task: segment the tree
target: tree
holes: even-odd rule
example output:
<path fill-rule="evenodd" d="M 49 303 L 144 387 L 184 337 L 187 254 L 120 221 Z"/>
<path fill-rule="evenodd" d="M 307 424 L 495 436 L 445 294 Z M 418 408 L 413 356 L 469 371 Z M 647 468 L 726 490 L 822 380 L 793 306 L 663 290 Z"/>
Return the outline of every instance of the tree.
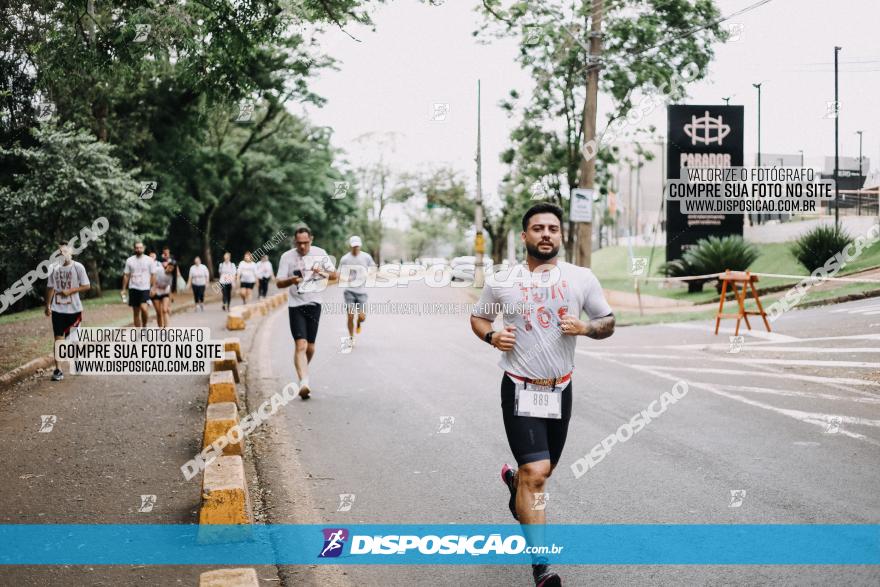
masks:
<path fill-rule="evenodd" d="M 378 160 L 357 167 L 356 175 L 370 230 L 374 236 L 374 245 L 373 256 L 380 265 L 383 234 L 382 218 L 387 205 L 395 200 L 400 201 L 400 197 L 393 196 L 396 188 L 394 184 L 395 180 L 394 173 L 387 160 L 396 149 L 397 133 L 389 132 L 384 133 L 372 132 L 361 135 L 355 139 L 355 143 L 362 147 L 378 153 Z"/>
<path fill-rule="evenodd" d="M 138 183 L 113 155 L 111 146 L 98 140 L 88 132 L 68 126 L 60 129 L 50 125 L 34 130 L 33 145 L 28 147 L 0 148 L 0 157 L 17 161 L 17 167 L 22 170 L 10 185 L 0 185 L 0 232 L 6 236 L 0 240 L 0 258 L 5 259 L 0 271 L 4 290 L 43 260 L 47 259 L 61 241 L 67 242 L 85 227 L 91 227 L 97 218 L 106 217 L 109 229 L 100 239 L 92 241 L 77 258 L 87 269 L 93 286 L 100 294 L 102 274 L 118 274 L 136 238 L 132 230 L 147 205 L 136 197 Z M 40 291 L 31 293 L 31 304 L 42 295 Z"/>
<path fill-rule="evenodd" d="M 664 98 L 677 99 L 684 95 L 684 83 L 703 78 L 714 53 L 712 44 L 725 38 L 717 8 L 711 0 L 609 0 L 604 2 L 603 51 L 600 64 L 596 64 L 589 56 L 588 37 L 593 0 L 525 2 L 515 1 L 506 6 L 499 0 L 483 0 L 479 10 L 485 17 L 483 27 L 474 34 L 483 37 L 516 37 L 520 39 L 518 61 L 536 82 L 531 95 L 524 101 L 515 90 L 501 106 L 513 116 L 519 116 L 520 124 L 511 134 L 512 147 L 502 154 L 502 161 L 511 164 L 507 190 L 518 203 L 529 197 L 529 188 L 537 182 L 545 182 L 551 187 L 545 198 L 563 205 L 572 189 L 578 186 L 580 164 L 584 157 L 597 157 L 596 185 L 602 197 L 606 197 L 611 177 L 608 169 L 617 162 L 618 152 L 611 142 L 639 123 L 648 110 L 658 107 Z M 585 145 L 583 133 L 588 67 L 601 66 L 599 88 L 612 102 L 611 113 L 597 144 Z M 566 251 L 570 257 L 574 247 L 573 224 L 569 223 Z M 640 93 L 642 97 L 636 110 L 633 101 Z"/>

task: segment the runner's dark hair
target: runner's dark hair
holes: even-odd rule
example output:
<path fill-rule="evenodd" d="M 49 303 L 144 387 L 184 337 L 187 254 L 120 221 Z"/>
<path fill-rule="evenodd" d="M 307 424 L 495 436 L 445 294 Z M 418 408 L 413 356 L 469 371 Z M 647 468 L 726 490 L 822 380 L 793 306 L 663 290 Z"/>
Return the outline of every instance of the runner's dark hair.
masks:
<path fill-rule="evenodd" d="M 542 202 L 532 206 L 529 210 L 527 210 L 522 219 L 522 227 L 523 231 L 527 230 L 529 221 L 532 216 L 543 213 L 552 213 L 558 218 L 561 225 L 563 222 L 563 210 L 557 205 L 547 202 Z"/>
<path fill-rule="evenodd" d="M 298 234 L 303 233 L 307 233 L 310 237 L 312 236 L 312 232 L 311 231 L 308 227 L 302 226 L 298 228 L 297 228 L 294 234 L 294 239 Z"/>

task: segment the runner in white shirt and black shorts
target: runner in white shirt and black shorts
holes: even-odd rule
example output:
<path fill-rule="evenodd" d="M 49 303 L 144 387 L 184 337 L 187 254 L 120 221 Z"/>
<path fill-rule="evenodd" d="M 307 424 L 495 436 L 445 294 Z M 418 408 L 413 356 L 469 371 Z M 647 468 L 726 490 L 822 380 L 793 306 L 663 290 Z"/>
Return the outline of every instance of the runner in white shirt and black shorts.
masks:
<path fill-rule="evenodd" d="M 219 266 L 219 277 L 218 282 L 220 286 L 222 295 L 222 310 L 229 311 L 231 304 L 232 289 L 237 273 L 235 264 L 231 262 L 231 253 L 225 252 L 223 256 L 223 261 Z"/>
<path fill-rule="evenodd" d="M 62 264 L 53 266 L 48 277 L 45 312 L 47 316 L 51 316 L 54 340 L 63 340 L 70 334 L 72 329 L 77 327 L 81 324 L 83 308 L 79 293 L 90 290 L 90 283 L 84 266 L 80 263 L 72 260 L 71 248 L 65 243 L 59 245 L 60 256 L 64 260 Z M 63 373 L 60 369 L 56 358 L 52 381 L 62 381 Z"/>
<path fill-rule="evenodd" d="M 290 330 L 295 342 L 294 364 L 299 380 L 299 394 L 302 399 L 308 399 L 310 393 L 308 365 L 315 353 L 315 345 L 321 313 L 319 294 L 328 279 L 333 280 L 338 279 L 333 260 L 323 249 L 312 245 L 313 237 L 309 228 L 301 227 L 296 230 L 294 236 L 294 247 L 283 254 L 280 260 L 275 284 L 279 289 L 289 287 L 288 303 Z"/>
<path fill-rule="evenodd" d="M 542 543 L 546 510 L 533 508 L 536 494 L 544 494 L 545 483 L 558 463 L 565 443 L 572 409 L 572 372 L 578 335 L 601 339 L 613 334 L 615 319 L 593 271 L 557 259 L 562 240 L 562 209 L 550 203 L 538 203 L 523 216 L 521 237 L 527 251 L 526 265 L 516 267 L 507 275 L 498 274 L 488 280 L 471 320 L 472 331 L 480 338 L 503 352 L 499 365 L 504 371 L 501 384 L 501 408 L 508 443 L 519 467 L 517 472 L 504 465 L 500 476 L 510 492 L 509 507 L 514 517 L 522 524 L 530 543 Z M 533 576 L 537 587 L 561 586 L 560 577 L 551 571 L 546 557 L 533 556 Z M 500 312 L 503 316 L 503 330 L 493 330 L 493 322 Z M 579 320 L 582 311 L 590 318 L 586 322 Z"/>
<path fill-rule="evenodd" d="M 121 295 L 125 301 L 126 291 L 128 295 L 127 302 L 133 312 L 133 322 L 135 327 L 147 327 L 148 319 L 148 303 L 152 287 L 155 280 L 154 265 L 155 261 L 148 256 L 144 254 L 144 246 L 141 241 L 134 244 L 134 254 L 126 260 L 124 269 Z"/>
<path fill-rule="evenodd" d="M 237 278 L 239 282 L 239 291 L 243 305 L 248 304 L 254 288 L 257 278 L 256 274 L 257 264 L 253 262 L 252 254 L 247 250 L 244 254 L 243 260 L 239 263 L 237 271 Z"/>
<path fill-rule="evenodd" d="M 187 287 L 191 287 L 195 304 L 197 311 L 204 312 L 204 297 L 205 289 L 209 279 L 209 274 L 207 266 L 202 264 L 200 257 L 197 256 L 189 270 Z"/>

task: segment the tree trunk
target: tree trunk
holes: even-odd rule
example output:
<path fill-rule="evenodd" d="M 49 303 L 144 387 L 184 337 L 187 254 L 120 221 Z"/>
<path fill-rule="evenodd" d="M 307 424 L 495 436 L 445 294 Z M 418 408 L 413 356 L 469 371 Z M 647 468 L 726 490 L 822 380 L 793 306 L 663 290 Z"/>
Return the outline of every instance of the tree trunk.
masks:
<path fill-rule="evenodd" d="M 216 209 L 217 208 L 213 207 L 208 210 L 203 219 L 202 238 L 202 261 L 207 266 L 209 273 L 209 279 L 213 278 L 214 274 L 214 264 L 211 252 L 211 237 L 213 216 Z"/>
<path fill-rule="evenodd" d="M 87 274 L 91 285 L 91 293 L 93 293 L 94 297 L 102 297 L 102 288 L 100 278 L 100 273 L 95 259 L 89 259 L 86 263 Z"/>
<path fill-rule="evenodd" d="M 569 221 L 568 226 L 568 233 L 566 241 L 565 261 L 572 263 L 574 252 L 574 245 L 575 247 L 574 239 L 575 235 L 576 227 L 575 223 Z"/>

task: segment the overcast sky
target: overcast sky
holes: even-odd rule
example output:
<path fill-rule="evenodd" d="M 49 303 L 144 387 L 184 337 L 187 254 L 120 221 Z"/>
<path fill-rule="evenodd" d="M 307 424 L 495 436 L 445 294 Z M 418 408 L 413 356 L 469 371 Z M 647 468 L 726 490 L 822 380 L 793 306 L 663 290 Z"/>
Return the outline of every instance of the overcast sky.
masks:
<path fill-rule="evenodd" d="M 480 45 L 470 36 L 478 23 L 475 0 L 448 0 L 443 6 L 430 6 L 411 0 L 393 0 L 374 13 L 376 32 L 356 27 L 347 29 L 360 43 L 338 30 L 328 31 L 321 45 L 341 62 L 339 71 L 322 73 L 313 88 L 329 101 L 322 109 L 308 108 L 311 120 L 335 129 L 334 144 L 346 150 L 352 162 L 375 159 L 375 155 L 353 140 L 366 132 L 399 132 L 394 162 L 399 171 L 449 163 L 473 178 L 476 137 L 476 82 L 482 79 L 484 192 L 493 195 L 505 170 L 497 156 L 508 144 L 509 133 L 514 124 L 496 106 L 512 87 L 527 92 L 532 83 L 514 61 L 515 43 L 509 40 Z M 690 103 L 722 103 L 723 96 L 732 96 L 730 103 L 745 105 L 746 161 L 753 161 L 757 146 L 756 92 L 751 83 L 762 82 L 762 152 L 796 153 L 803 148 L 807 165 L 821 166 L 823 155 L 833 155 L 834 122 L 825 116 L 828 102 L 833 100 L 833 46 L 840 45 L 841 156 L 858 156 L 857 130 L 864 130 L 864 153 L 876 170 L 880 157 L 880 5 L 874 0 L 844 0 L 832 3 L 816 0 L 775 0 L 727 22 L 742 25 L 738 41 L 718 46 L 708 79 L 689 86 Z M 721 0 L 716 3 L 724 16 L 751 4 L 754 0 Z M 449 113 L 445 122 L 431 121 L 433 103 L 449 103 Z M 665 109 L 659 108 L 642 122 L 665 130 Z M 609 99 L 599 94 L 600 121 L 607 110 Z"/>

